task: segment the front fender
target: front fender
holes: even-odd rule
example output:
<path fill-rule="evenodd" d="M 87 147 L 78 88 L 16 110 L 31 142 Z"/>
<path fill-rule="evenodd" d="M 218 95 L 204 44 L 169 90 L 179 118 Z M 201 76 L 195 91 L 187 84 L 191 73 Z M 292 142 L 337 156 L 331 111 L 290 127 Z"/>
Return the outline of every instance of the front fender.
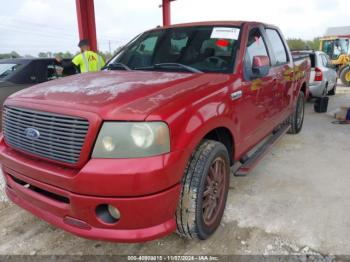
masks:
<path fill-rule="evenodd" d="M 231 134 L 233 142 L 235 135 L 235 128 L 232 120 L 226 116 L 222 115 L 212 116 L 203 123 L 200 118 L 197 114 L 192 116 L 184 126 L 183 130 L 174 141 L 174 148 L 178 149 L 182 148 L 187 149 L 192 152 L 194 151 L 202 139 L 209 133 L 213 130 L 217 128 L 225 128 L 229 130 Z"/>
<path fill-rule="evenodd" d="M 230 131 L 233 142 L 236 136 L 237 130 L 237 126 L 233 119 L 234 114 L 232 108 L 232 102 L 228 95 L 228 88 L 223 89 L 208 95 L 208 96 L 190 103 L 183 103 L 179 101 L 176 105 L 180 109 L 166 116 L 167 117 L 158 114 L 150 116 L 146 119 L 151 121 L 160 120 L 164 121 L 169 125 L 171 140 L 171 151 L 180 150 L 184 152 L 184 160 L 183 167 L 184 169 L 191 155 L 205 135 L 216 128 L 223 127 Z M 162 113 L 165 114 L 168 112 L 169 108 L 163 108 Z"/>

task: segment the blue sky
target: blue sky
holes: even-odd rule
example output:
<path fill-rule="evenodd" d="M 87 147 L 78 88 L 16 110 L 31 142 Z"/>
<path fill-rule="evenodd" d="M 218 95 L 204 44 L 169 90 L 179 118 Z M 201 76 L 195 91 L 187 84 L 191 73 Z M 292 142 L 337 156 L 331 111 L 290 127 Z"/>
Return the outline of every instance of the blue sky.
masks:
<path fill-rule="evenodd" d="M 280 26 L 286 36 L 299 38 L 310 39 L 317 36 L 322 36 L 328 26 L 350 26 L 348 11 L 350 7 L 350 0 L 306 0 L 302 1 L 278 0 L 247 0 L 243 1 L 227 0 L 178 0 L 172 3 L 172 22 L 176 23 L 209 20 L 249 20 L 262 21 Z M 67 51 L 74 52 L 78 50 L 76 46 L 78 39 L 76 12 L 74 0 L 0 0 L 0 53 L 7 52 L 14 50 L 23 55 L 28 54 L 35 55 L 41 51 Z M 112 50 L 125 43 L 137 34 L 147 29 L 152 28 L 162 23 L 161 9 L 158 7 L 162 0 L 135 0 L 131 1 L 115 0 L 95 0 L 96 23 L 99 49 L 103 51 L 108 50 L 108 43 L 111 42 Z"/>

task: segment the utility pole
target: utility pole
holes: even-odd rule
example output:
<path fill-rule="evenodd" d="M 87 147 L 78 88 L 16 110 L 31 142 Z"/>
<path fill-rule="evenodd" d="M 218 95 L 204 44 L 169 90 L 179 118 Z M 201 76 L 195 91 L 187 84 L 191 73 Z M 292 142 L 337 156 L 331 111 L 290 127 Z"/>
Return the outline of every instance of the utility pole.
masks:
<path fill-rule="evenodd" d="M 109 39 L 109 52 L 111 55 L 111 41 Z"/>
<path fill-rule="evenodd" d="M 171 17 L 170 2 L 174 1 L 176 0 L 162 0 L 162 4 L 158 7 L 162 7 L 163 21 L 163 26 L 169 26 L 171 23 Z"/>
<path fill-rule="evenodd" d="M 97 45 L 96 32 L 95 19 L 94 4 L 94 0 L 75 0 L 76 2 L 76 7 L 78 23 L 79 32 L 79 36 L 80 40 L 84 39 L 88 39 L 90 43 L 90 47 L 92 51 L 97 51 Z"/>

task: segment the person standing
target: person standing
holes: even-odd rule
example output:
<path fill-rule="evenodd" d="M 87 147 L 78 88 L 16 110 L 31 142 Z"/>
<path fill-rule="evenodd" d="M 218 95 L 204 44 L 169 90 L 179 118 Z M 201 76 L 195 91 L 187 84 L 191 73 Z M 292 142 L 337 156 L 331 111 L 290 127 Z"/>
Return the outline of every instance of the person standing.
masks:
<path fill-rule="evenodd" d="M 72 64 L 79 69 L 80 73 L 96 72 L 101 70 L 101 69 L 105 64 L 104 60 L 103 59 L 100 55 L 95 52 L 90 50 L 89 42 L 87 39 L 83 39 L 78 43 L 78 47 L 79 47 L 81 52 L 72 59 L 71 63 L 67 64 L 61 57 L 56 57 L 56 60 L 60 63 L 61 63 L 63 67 L 67 67 L 72 65 L 70 64 Z"/>

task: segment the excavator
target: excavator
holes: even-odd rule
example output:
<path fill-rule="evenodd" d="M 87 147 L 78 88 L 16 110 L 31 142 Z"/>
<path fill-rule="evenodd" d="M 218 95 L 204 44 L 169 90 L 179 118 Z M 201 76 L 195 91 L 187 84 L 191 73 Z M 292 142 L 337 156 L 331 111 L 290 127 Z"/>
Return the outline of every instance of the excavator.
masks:
<path fill-rule="evenodd" d="M 320 50 L 326 53 L 330 58 L 332 63 L 335 67 L 338 73 L 339 78 L 344 85 L 350 87 L 350 26 L 343 27 L 332 27 L 328 28 L 326 32 L 324 37 L 320 38 Z"/>

